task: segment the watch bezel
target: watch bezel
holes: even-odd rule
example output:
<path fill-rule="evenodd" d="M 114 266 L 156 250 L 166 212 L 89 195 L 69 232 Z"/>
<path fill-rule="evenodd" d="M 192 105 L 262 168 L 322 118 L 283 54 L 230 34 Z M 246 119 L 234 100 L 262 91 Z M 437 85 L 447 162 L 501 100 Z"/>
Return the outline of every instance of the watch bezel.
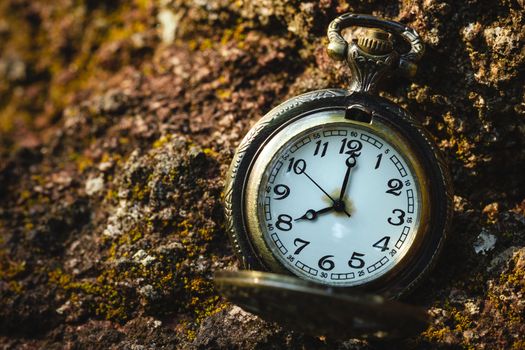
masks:
<path fill-rule="evenodd" d="M 273 264 L 261 256 L 254 244 L 247 224 L 244 198 L 248 179 L 253 165 L 260 150 L 280 128 L 306 113 L 322 109 L 339 109 L 343 111 L 350 105 L 361 105 L 371 113 L 374 119 L 396 130 L 408 143 L 420 159 L 428 183 L 429 193 L 427 204 L 432 203 L 425 233 L 417 236 L 423 236 L 419 248 L 410 257 L 396 273 L 388 273 L 377 279 L 363 285 L 350 287 L 334 287 L 337 288 L 362 289 L 386 294 L 394 297 L 406 292 L 414 286 L 435 262 L 435 258 L 442 247 L 448 228 L 451 214 L 452 192 L 447 168 L 437 149 L 421 126 L 407 112 L 383 98 L 339 89 L 314 91 L 291 99 L 276 107 L 255 124 L 241 143 L 235 155 L 227 178 L 225 190 L 225 207 L 227 228 L 236 253 L 241 260 L 245 268 L 264 271 L 270 271 L 291 274 L 288 270 Z M 426 209 L 431 207 L 425 204 Z"/>

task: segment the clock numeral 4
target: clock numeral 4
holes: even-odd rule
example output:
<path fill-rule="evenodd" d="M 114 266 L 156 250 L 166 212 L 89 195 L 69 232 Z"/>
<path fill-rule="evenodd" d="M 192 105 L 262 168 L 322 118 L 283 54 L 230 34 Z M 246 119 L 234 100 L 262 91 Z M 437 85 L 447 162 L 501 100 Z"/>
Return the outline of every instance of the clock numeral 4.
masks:
<path fill-rule="evenodd" d="M 380 249 L 382 252 L 387 251 L 389 250 L 388 245 L 390 240 L 390 236 L 386 236 L 382 238 L 379 241 L 374 244 L 373 243 L 373 247 Z"/>

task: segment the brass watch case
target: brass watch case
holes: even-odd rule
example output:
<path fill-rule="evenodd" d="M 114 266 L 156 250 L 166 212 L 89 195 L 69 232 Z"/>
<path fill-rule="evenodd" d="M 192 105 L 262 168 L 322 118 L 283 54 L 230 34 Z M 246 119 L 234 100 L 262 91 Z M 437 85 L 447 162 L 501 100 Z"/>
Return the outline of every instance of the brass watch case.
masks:
<path fill-rule="evenodd" d="M 225 205 L 226 227 L 235 252 L 246 269 L 293 275 L 273 254 L 262 235 L 257 199 L 259 185 L 265 168 L 272 158 L 260 160 L 261 153 L 272 154 L 287 139 L 294 136 L 280 131 L 294 129 L 294 135 L 314 127 L 308 121 L 308 115 L 324 113 L 328 116 L 326 123 L 347 123 L 374 133 L 382 137 L 395 147 L 405 158 L 414 175 L 418 179 L 419 203 L 421 213 L 415 226 L 416 234 L 410 247 L 393 268 L 377 278 L 356 286 L 335 288 L 378 293 L 391 298 L 400 296 L 413 288 L 434 264 L 448 231 L 452 209 L 452 189 L 447 167 L 436 147 L 420 124 L 403 109 L 380 97 L 339 89 L 315 91 L 295 97 L 276 107 L 255 124 L 240 144 L 234 156 L 226 181 L 224 201 Z M 347 109 L 359 110 L 370 116 L 370 123 L 345 118 Z M 276 149 L 267 149 L 269 144 L 275 145 Z"/>

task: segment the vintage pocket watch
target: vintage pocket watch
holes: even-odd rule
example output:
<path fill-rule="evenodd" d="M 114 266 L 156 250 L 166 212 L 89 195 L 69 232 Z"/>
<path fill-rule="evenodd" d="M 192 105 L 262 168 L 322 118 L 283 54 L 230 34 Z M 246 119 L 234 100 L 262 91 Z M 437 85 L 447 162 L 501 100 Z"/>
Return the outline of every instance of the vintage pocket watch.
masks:
<path fill-rule="evenodd" d="M 373 94 L 380 79 L 393 71 L 412 76 L 424 50 L 420 37 L 414 30 L 401 24 L 367 15 L 345 14 L 331 22 L 328 31 L 330 57 L 348 62 L 351 72 L 349 89 L 326 89 L 314 91 L 289 99 L 272 110 L 254 125 L 238 147 L 226 179 L 225 196 L 226 223 L 233 247 L 246 271 L 223 272 L 216 275 L 216 283 L 224 294 L 243 307 L 268 319 L 285 322 L 293 327 L 319 334 L 335 334 L 339 336 L 398 335 L 413 333 L 424 327 L 427 318 L 421 310 L 392 300 L 410 291 L 433 265 L 445 239 L 452 209 L 452 193 L 447 167 L 434 143 L 417 120 L 406 111 L 385 98 Z M 341 35 L 342 29 L 353 26 L 367 27 L 366 33 L 348 43 Z M 316 322 L 315 317 L 329 313 L 331 322 Z M 400 39 L 411 47 L 404 53 L 399 53 Z"/>

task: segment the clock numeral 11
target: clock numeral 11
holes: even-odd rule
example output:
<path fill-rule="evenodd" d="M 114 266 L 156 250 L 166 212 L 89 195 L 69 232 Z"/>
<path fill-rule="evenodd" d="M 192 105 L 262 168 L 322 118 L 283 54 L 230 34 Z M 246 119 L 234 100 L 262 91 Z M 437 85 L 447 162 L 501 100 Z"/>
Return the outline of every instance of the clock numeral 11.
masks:
<path fill-rule="evenodd" d="M 316 147 L 314 152 L 314 156 L 316 156 L 318 155 L 320 150 L 322 145 L 321 158 L 325 156 L 327 151 L 328 143 L 329 142 L 326 142 L 322 143 L 320 139 L 319 141 L 316 142 Z"/>

